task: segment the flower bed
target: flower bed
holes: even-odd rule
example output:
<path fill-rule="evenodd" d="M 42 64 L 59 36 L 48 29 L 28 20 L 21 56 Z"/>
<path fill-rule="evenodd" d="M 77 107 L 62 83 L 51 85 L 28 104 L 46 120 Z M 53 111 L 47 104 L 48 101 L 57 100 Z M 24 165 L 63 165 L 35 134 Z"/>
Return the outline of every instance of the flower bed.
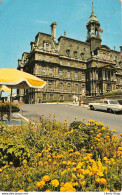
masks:
<path fill-rule="evenodd" d="M 10 102 L 8 101 L 6 101 L 3 103 L 0 102 L 0 112 L 5 112 L 3 113 L 7 112 L 6 113 L 9 112 L 10 112 Z M 11 106 L 12 104 L 12 112 L 19 112 L 20 111 L 19 106 L 17 103 L 12 102 Z"/>
<path fill-rule="evenodd" d="M 20 127 L 9 127 L 2 124 L 0 126 L 0 189 L 3 191 L 47 191 L 45 192 L 52 191 L 71 192 L 80 191 L 121 191 L 121 181 L 120 177 L 121 173 L 121 153 L 122 155 L 121 139 L 114 135 L 115 129 L 112 133 L 108 127 L 104 127 L 102 123 L 98 123 L 95 121 L 91 120 L 87 123 L 79 121 L 74 121 L 69 127 L 67 121 L 62 124 L 56 121 L 54 116 L 54 121 L 43 120 L 39 123 L 33 124 L 30 121 L 29 125 L 23 125 Z"/>

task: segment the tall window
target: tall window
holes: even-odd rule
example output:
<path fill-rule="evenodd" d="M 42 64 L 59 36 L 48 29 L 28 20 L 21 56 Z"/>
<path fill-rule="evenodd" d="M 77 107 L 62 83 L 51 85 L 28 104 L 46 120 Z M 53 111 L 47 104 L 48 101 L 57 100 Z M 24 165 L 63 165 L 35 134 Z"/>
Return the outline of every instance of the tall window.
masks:
<path fill-rule="evenodd" d="M 42 67 L 42 74 L 45 74 L 45 67 Z"/>
<path fill-rule="evenodd" d="M 75 72 L 75 78 L 77 81 L 78 77 L 78 73 Z"/>
<path fill-rule="evenodd" d="M 45 60 L 45 56 L 44 55 L 42 59 Z"/>
<path fill-rule="evenodd" d="M 71 90 L 71 85 L 72 84 L 68 83 L 67 88 L 68 92 L 72 91 Z"/>
<path fill-rule="evenodd" d="M 52 75 L 53 73 L 53 68 L 50 67 L 49 70 L 49 74 Z"/>
<path fill-rule="evenodd" d="M 62 91 L 63 89 L 63 83 L 61 81 L 59 84 L 59 90 Z"/>
<path fill-rule="evenodd" d="M 68 79 L 70 79 L 71 75 L 69 71 L 68 70 L 67 75 Z"/>
<path fill-rule="evenodd" d="M 78 84 L 75 84 L 75 92 L 78 92 Z"/>
<path fill-rule="evenodd" d="M 62 65 L 62 60 L 60 60 L 60 65 Z"/>
<path fill-rule="evenodd" d="M 63 74 L 63 72 L 60 68 L 59 70 L 59 75 L 62 76 Z"/>
<path fill-rule="evenodd" d="M 53 81 L 49 81 L 49 90 L 52 90 L 53 88 Z"/>

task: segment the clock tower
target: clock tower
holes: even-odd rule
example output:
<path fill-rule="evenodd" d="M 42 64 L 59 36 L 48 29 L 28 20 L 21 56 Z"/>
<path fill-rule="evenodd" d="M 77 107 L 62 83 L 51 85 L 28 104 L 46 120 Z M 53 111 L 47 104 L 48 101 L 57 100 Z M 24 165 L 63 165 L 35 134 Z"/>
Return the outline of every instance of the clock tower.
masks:
<path fill-rule="evenodd" d="M 86 26 L 87 28 L 87 35 L 86 42 L 89 42 L 91 45 L 91 51 L 94 51 L 96 48 L 101 46 L 101 37 L 99 33 L 100 31 L 101 33 L 100 24 L 97 18 L 94 13 L 94 6 L 92 2 L 92 12 L 90 17 L 88 21 Z"/>

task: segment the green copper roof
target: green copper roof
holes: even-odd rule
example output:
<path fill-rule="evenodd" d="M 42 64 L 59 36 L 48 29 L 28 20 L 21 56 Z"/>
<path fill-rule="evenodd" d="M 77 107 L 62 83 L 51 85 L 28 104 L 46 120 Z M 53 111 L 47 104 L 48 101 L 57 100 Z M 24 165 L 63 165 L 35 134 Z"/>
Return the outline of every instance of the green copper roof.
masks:
<path fill-rule="evenodd" d="M 94 7 L 92 2 L 92 12 L 87 24 L 88 26 L 89 23 L 93 23 L 94 22 L 99 24 L 99 20 L 97 18 L 94 13 Z"/>

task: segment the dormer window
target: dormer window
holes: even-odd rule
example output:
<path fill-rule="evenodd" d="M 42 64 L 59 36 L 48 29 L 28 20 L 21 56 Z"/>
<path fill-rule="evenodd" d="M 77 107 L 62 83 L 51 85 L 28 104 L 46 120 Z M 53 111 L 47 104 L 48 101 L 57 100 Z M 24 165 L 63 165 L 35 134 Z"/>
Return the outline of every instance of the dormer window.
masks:
<path fill-rule="evenodd" d="M 76 59 L 77 55 L 77 51 L 74 51 L 74 56 Z"/>
<path fill-rule="evenodd" d="M 45 41 L 43 42 L 44 50 L 49 51 L 51 50 L 51 44 L 49 42 Z"/>
<path fill-rule="evenodd" d="M 68 50 L 70 49 L 66 50 L 66 55 L 69 56 L 70 54 L 70 50 Z"/>

